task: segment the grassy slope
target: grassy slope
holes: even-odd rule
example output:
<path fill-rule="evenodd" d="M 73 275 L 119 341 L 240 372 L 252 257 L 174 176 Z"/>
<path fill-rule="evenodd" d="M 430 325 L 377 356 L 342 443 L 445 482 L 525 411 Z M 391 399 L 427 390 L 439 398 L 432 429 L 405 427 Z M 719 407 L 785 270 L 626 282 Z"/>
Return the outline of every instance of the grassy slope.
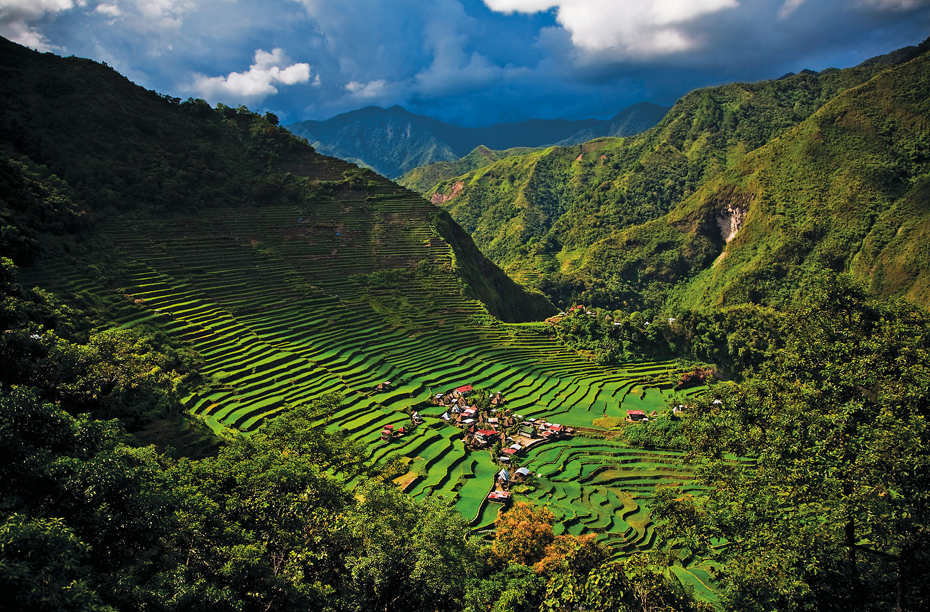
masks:
<path fill-rule="evenodd" d="M 117 210 L 142 209 L 156 213 L 189 213 L 205 207 L 249 206 L 287 202 L 299 209 L 311 208 L 324 194 L 395 188 L 385 179 L 360 171 L 344 162 L 319 155 L 271 121 L 241 109 L 219 108 L 216 112 L 201 101 L 184 103 L 141 89 L 107 67 L 88 60 L 39 54 L 2 40 L 0 120 L 0 136 L 13 150 L 49 167 L 50 171 L 79 191 L 99 220 Z M 529 294 L 509 280 L 494 266 L 485 266 L 482 254 L 462 240 L 459 252 L 467 286 L 475 288 L 474 296 L 486 300 L 489 310 L 504 321 L 518 321 L 552 312 L 552 308 L 541 295 Z M 438 209 L 427 205 L 444 227 L 451 225 Z M 349 217 L 363 214 L 357 209 L 342 212 Z M 458 230 L 450 227 L 445 234 L 451 238 Z M 486 270 L 489 278 L 479 277 Z"/>
<path fill-rule="evenodd" d="M 479 146 L 467 155 L 458 160 L 433 163 L 415 168 L 397 179 L 397 183 L 419 193 L 427 193 L 439 182 L 479 169 L 505 158 L 530 152 L 532 149 L 524 147 L 513 148 L 502 151 L 495 151 L 483 146 Z"/>
<path fill-rule="evenodd" d="M 827 70 L 818 75 L 800 74 L 784 79 L 753 84 L 736 84 L 696 91 L 681 99 L 658 126 L 640 135 L 624 139 L 602 139 L 574 147 L 558 147 L 506 159 L 467 174 L 440 182 L 432 191 L 450 195 L 456 182 L 465 184 L 459 195 L 443 204 L 474 238 L 477 245 L 511 274 L 530 285 L 545 287 L 551 297 L 562 299 L 598 299 L 606 305 L 621 305 L 627 297 L 645 305 L 642 281 L 637 277 L 627 291 L 612 295 L 613 289 L 577 271 L 581 256 L 593 245 L 612 237 L 618 243 L 631 240 L 661 248 L 676 235 L 651 224 L 681 204 L 726 169 L 734 167 L 750 153 L 799 124 L 842 91 L 861 84 L 894 63 L 912 56 L 917 50 L 909 48 L 846 70 Z M 657 264 L 659 272 L 673 279 L 680 275 L 672 272 L 676 266 L 704 265 L 716 246 L 697 239 L 683 263 L 674 258 Z M 633 226 L 644 226 L 645 234 L 625 238 L 619 232 Z M 602 273 L 619 277 L 631 274 L 632 262 L 625 269 L 607 269 Z M 605 259 L 600 262 L 610 267 L 613 263 Z"/>
<path fill-rule="evenodd" d="M 679 270 L 666 278 L 668 285 L 696 273 L 694 281 L 674 291 L 673 301 L 687 307 L 784 300 L 811 269 L 819 267 L 850 271 L 880 295 L 904 295 L 927 305 L 930 256 L 927 245 L 927 203 L 930 160 L 930 59 L 926 54 L 837 96 L 809 119 L 723 173 L 652 228 L 635 228 L 591 248 L 581 270 L 593 275 L 603 268 L 603 256 L 653 233 L 661 233 L 668 239 L 663 245 L 638 250 L 639 264 L 656 270 L 671 258 L 683 263 Z M 734 207 L 745 211 L 745 222 L 732 241 L 724 246 L 716 220 Z M 695 243 L 704 246 L 703 258 L 695 259 L 690 249 Z"/>

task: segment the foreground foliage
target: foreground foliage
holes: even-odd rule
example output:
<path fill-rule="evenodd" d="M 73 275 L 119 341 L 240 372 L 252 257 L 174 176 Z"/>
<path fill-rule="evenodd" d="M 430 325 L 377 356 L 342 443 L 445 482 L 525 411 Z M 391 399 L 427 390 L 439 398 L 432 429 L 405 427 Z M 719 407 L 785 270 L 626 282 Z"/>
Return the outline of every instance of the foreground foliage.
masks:
<path fill-rule="evenodd" d="M 668 521 L 667 529 L 706 551 L 715 547 L 726 564 L 722 576 L 724 606 L 736 610 L 838 610 L 925 609 L 930 601 L 930 544 L 928 526 L 930 516 L 930 317 L 923 311 L 903 302 L 877 303 L 868 299 L 861 289 L 843 277 L 814 285 L 809 302 L 789 315 L 786 347 L 773 352 L 769 361 L 744 383 L 722 383 L 695 405 L 687 433 L 694 452 L 705 460 L 700 475 L 711 490 L 703 501 L 666 487 L 656 499 L 656 512 Z M 721 459 L 726 452 L 756 458 L 751 465 Z"/>

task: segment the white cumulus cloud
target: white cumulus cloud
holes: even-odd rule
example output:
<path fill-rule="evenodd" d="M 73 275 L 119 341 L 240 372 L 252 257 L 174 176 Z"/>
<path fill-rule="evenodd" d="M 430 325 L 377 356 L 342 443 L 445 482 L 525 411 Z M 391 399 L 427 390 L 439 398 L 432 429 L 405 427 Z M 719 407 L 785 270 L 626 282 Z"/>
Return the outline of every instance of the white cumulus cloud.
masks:
<path fill-rule="evenodd" d="M 530 13 L 555 9 L 557 22 L 568 31 L 575 46 L 588 51 L 611 51 L 630 56 L 653 56 L 685 51 L 698 45 L 685 26 L 700 17 L 739 6 L 738 0 L 654 0 L 650 3 L 639 0 L 483 0 L 491 10 L 507 13 L 519 12 Z"/>
<path fill-rule="evenodd" d="M 95 7 L 95 12 L 103 14 L 114 18 L 120 16 L 122 12 L 119 7 L 115 4 L 100 4 Z"/>
<path fill-rule="evenodd" d="M 292 85 L 300 83 L 306 83 L 310 80 L 311 68 L 307 63 L 290 63 L 282 48 L 274 48 L 271 53 L 260 49 L 255 52 L 254 61 L 247 72 L 233 72 L 226 76 L 210 77 L 196 74 L 194 84 L 190 89 L 198 93 L 209 101 L 230 100 L 257 103 L 278 92 L 276 85 Z"/>
<path fill-rule="evenodd" d="M 356 98 L 369 99 L 382 98 L 388 93 L 389 85 L 385 79 L 379 79 L 366 83 L 362 83 L 355 81 L 351 81 L 346 84 L 345 89 Z"/>
<path fill-rule="evenodd" d="M 15 42 L 43 51 L 47 51 L 53 48 L 49 43 L 47 38 L 32 24 L 36 21 L 71 9 L 77 4 L 83 7 L 84 1 L 80 0 L 76 3 L 72 0 L 0 0 L 0 35 Z"/>

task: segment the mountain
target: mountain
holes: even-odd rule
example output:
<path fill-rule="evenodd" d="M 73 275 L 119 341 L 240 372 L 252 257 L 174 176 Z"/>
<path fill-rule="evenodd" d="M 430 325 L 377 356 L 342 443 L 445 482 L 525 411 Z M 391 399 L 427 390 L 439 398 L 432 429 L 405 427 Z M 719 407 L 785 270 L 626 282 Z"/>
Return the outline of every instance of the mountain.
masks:
<path fill-rule="evenodd" d="M 846 271 L 880 297 L 901 296 L 926 307 L 930 306 L 930 70 L 930 45 L 923 45 L 924 53 L 836 96 L 804 122 L 715 177 L 645 233 L 634 228 L 593 247 L 581 270 L 603 269 L 598 253 L 617 253 L 623 243 L 637 243 L 645 234 L 674 236 L 673 241 L 643 257 L 647 267 L 677 258 L 690 264 L 681 271 L 694 279 L 670 292 L 671 299 L 687 308 L 750 302 L 776 302 L 819 269 Z M 687 244 L 704 241 L 714 246 L 703 263 L 689 258 Z"/>
<path fill-rule="evenodd" d="M 891 79 L 910 62 L 923 62 L 924 44 L 870 60 L 854 68 L 801 73 L 776 80 L 750 84 L 741 83 L 698 90 L 682 98 L 656 127 L 633 138 L 596 140 L 569 147 L 557 147 L 504 159 L 456 178 L 445 179 L 427 193 L 451 213 L 474 238 L 479 247 L 512 274 L 565 305 L 577 300 L 617 308 L 665 309 L 673 287 L 686 297 L 685 283 L 700 273 L 707 275 L 726 244 L 711 216 L 696 219 L 683 213 L 702 201 L 714 180 L 750 161 L 763 159 L 765 147 L 783 141 L 839 97 L 850 95 L 871 80 Z M 845 150 L 831 147 L 804 173 L 783 177 L 801 199 L 829 189 L 825 182 L 856 174 Z M 921 125 L 908 122 L 908 130 L 889 130 L 908 145 L 876 138 L 858 152 L 865 157 L 923 161 Z M 841 208 L 833 205 L 820 209 L 789 208 L 794 216 L 806 211 L 821 216 L 809 240 L 830 234 L 825 227 L 861 225 L 866 236 L 878 219 L 876 211 L 857 210 L 853 220 L 846 217 Z M 817 262 L 835 269 L 865 270 L 856 242 L 832 246 L 833 258 L 819 258 Z M 856 102 L 887 112 L 890 118 L 924 111 L 882 88 L 885 98 L 869 97 Z M 895 181 L 906 180 L 915 189 L 922 166 L 918 164 L 871 196 L 890 205 L 904 195 Z M 759 176 L 751 172 L 729 187 L 735 193 L 767 201 L 771 194 L 746 190 Z M 786 296 L 762 290 L 740 299 L 778 300 Z M 720 285 L 701 295 L 711 303 L 728 300 L 720 297 Z M 722 213 L 721 222 L 740 224 L 743 213 Z M 921 73 L 907 91 L 927 87 Z M 866 181 L 890 180 L 885 169 Z M 899 145 L 915 148 L 913 153 L 896 152 Z M 875 241 L 873 249 L 887 246 L 887 238 Z M 701 300 L 680 297 L 681 303 L 696 304 Z M 907 282 L 897 288 L 898 293 L 909 291 Z M 784 191 L 783 184 L 770 184 L 769 188 Z M 747 207 L 733 200 L 733 210 Z M 796 263 L 813 262 L 802 256 Z M 860 231 L 854 240 L 865 240 Z"/>
<path fill-rule="evenodd" d="M 415 191 L 426 194 L 439 182 L 479 169 L 506 158 L 532 152 L 526 147 L 509 149 L 502 151 L 495 151 L 481 145 L 460 160 L 437 162 L 415 168 L 397 179 L 398 183 Z M 668 113 L 669 107 L 662 107 L 648 103 L 640 103 L 626 109 L 611 119 L 583 129 L 557 144 L 563 146 L 582 143 L 600 137 L 622 137 L 638 134 L 657 124 Z M 442 203 L 444 195 L 436 195 L 433 203 Z"/>
<path fill-rule="evenodd" d="M 585 128 L 570 137 L 556 143 L 560 146 L 568 146 L 582 143 L 601 137 L 625 137 L 641 133 L 658 124 L 671 108 L 644 102 L 626 108 L 609 120 L 601 121 L 591 127 Z"/>
<path fill-rule="evenodd" d="M 386 110 L 376 107 L 368 107 L 340 115 L 325 121 L 305 121 L 287 126 L 292 133 L 307 140 L 319 152 L 370 168 L 387 177 L 396 176 L 410 169 L 439 161 L 454 161 L 460 156 L 435 133 L 434 129 L 441 122 L 411 114 L 397 106 Z"/>
<path fill-rule="evenodd" d="M 441 508 L 428 527 L 458 552 L 466 539 L 449 525 L 492 530 L 499 506 L 488 501 L 502 454 L 441 416 L 452 407 L 433 404 L 436 393 L 472 384 L 483 409 L 476 421 L 516 431 L 519 413 L 553 421 L 542 455 L 521 457 L 539 485 L 525 497 L 556 509 L 550 520 L 559 531 L 584 529 L 610 549 L 602 558 L 657 548 L 647 500 L 661 481 L 689 482 L 694 474 L 675 452 L 657 458 L 606 439 L 558 439 L 563 428 L 588 427 L 601 415 L 618 420 L 630 409 L 664 411 L 679 367 L 670 360 L 613 368 L 582 358 L 555 339 L 550 324 L 533 321 L 556 313 L 546 298 L 518 287 L 477 250 L 460 225 L 421 196 L 344 161 L 323 156 L 278 125 L 275 116 L 158 95 L 138 87 L 103 64 L 38 53 L 0 39 L 0 425 L 4 461 L 0 462 L 0 545 L 12 560 L 0 572 L 22 610 L 96 591 L 109 607 L 62 604 L 69 608 L 187 610 L 193 600 L 212 610 L 329 609 L 465 608 L 431 593 L 412 599 L 413 575 L 391 569 L 390 598 L 370 602 L 358 594 L 376 590 L 350 569 L 385 557 L 362 536 L 346 549 L 342 525 L 363 502 L 392 527 L 358 517 L 358 528 L 385 535 L 383 547 L 408 560 L 423 555 L 397 551 L 396 532 L 432 551 L 409 527 Z M 658 469 L 661 475 L 640 486 L 636 503 L 613 498 L 619 510 L 638 513 L 634 528 L 618 521 L 593 524 L 605 516 L 597 493 L 613 485 L 614 473 L 599 471 L 607 451 L 635 470 Z M 475 559 L 450 559 L 442 585 L 463 585 L 463 566 L 483 593 L 488 575 Z M 319 572 L 302 560 L 322 549 L 306 528 L 311 514 L 334 551 Z M 581 483 L 562 479 L 563 467 L 548 460 L 549 452 L 566 455 L 591 477 Z M 414 516 L 399 515 L 371 494 L 380 484 Z M 151 441 L 169 445 L 190 461 L 137 445 Z M 507 403 L 491 414 L 492 392 L 500 392 Z M 707 571 L 697 557 L 680 571 Z M 437 576 L 432 566 L 415 575 Z"/>
<path fill-rule="evenodd" d="M 434 163 L 456 161 L 480 146 L 494 150 L 502 150 L 523 147 L 533 148 L 551 144 L 573 137 L 580 132 L 620 130 L 625 135 L 646 129 L 658 121 L 657 113 L 661 106 L 637 105 L 608 121 L 588 120 L 534 120 L 475 128 L 460 127 L 411 113 L 398 106 L 387 109 L 369 107 L 345 113 L 324 121 L 305 121 L 286 126 L 295 134 L 306 139 L 320 152 L 371 168 L 386 177 L 399 176 L 418 167 Z"/>
<path fill-rule="evenodd" d="M 277 125 L 277 118 L 268 113 L 264 117 L 220 105 L 214 110 L 202 100 L 182 101 L 141 89 L 108 67 L 83 59 L 38 55 L 4 40 L 0 108 L 0 140 L 16 154 L 43 166 L 77 192 L 98 224 L 115 213 L 184 214 L 215 207 L 259 207 L 272 203 L 287 203 L 310 214 L 325 196 L 353 199 L 370 195 L 405 202 L 390 214 L 403 215 L 403 206 L 413 206 L 409 222 L 442 229 L 443 234 L 435 237 L 455 250 L 459 263 L 455 272 L 472 297 L 485 299 L 490 312 L 504 320 L 533 319 L 552 309 L 543 298 L 528 296 L 475 248 L 469 237 L 439 209 L 422 208 L 416 195 L 399 189 L 394 184 L 344 162 L 322 156 Z M 401 260 L 377 254 L 404 250 L 390 242 L 403 240 L 403 235 L 384 236 L 366 230 L 367 247 L 375 256 L 354 273 L 365 273 L 391 267 Z M 381 225 L 379 213 L 354 207 L 324 219 L 335 226 L 362 216 L 372 229 Z M 401 262 L 402 267 L 414 265 L 417 261 Z"/>
<path fill-rule="evenodd" d="M 464 157 L 454 161 L 437 162 L 415 168 L 396 179 L 397 183 L 419 193 L 426 193 L 439 182 L 457 176 L 479 169 L 506 158 L 531 152 L 532 148 L 520 147 L 499 151 L 492 150 L 482 145 L 476 148 Z"/>

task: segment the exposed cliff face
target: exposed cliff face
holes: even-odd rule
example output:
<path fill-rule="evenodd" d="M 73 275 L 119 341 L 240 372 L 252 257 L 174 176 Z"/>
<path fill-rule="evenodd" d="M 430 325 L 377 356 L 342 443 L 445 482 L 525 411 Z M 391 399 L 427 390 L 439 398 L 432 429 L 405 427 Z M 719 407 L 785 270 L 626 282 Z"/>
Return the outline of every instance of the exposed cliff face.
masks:
<path fill-rule="evenodd" d="M 726 208 L 719 213 L 717 217 L 717 224 L 724 240 L 727 244 L 734 238 L 743 225 L 746 214 L 749 210 L 728 203 Z"/>
<path fill-rule="evenodd" d="M 448 194 L 444 194 L 439 192 L 433 193 L 430 197 L 431 202 L 436 205 L 440 205 L 451 200 L 459 194 L 464 187 L 464 182 L 460 181 L 453 185 L 452 191 Z"/>

